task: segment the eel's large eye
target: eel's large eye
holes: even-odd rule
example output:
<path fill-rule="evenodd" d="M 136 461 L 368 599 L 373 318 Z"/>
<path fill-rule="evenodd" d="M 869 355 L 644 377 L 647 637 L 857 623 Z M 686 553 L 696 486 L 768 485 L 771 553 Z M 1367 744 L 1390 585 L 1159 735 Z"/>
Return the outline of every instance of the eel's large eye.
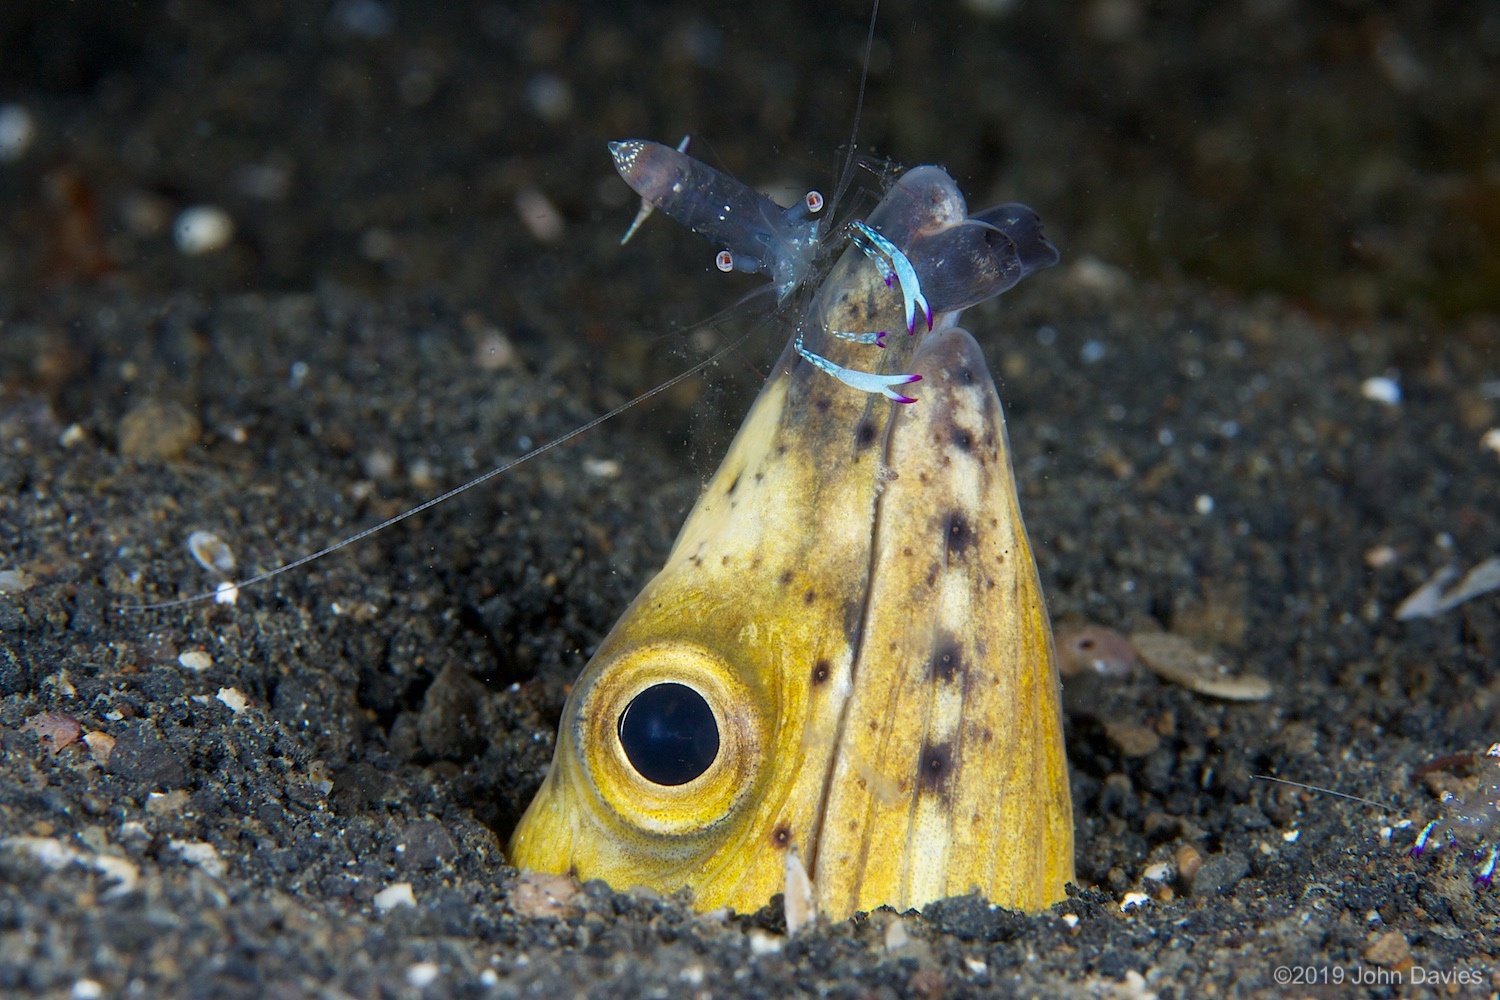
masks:
<path fill-rule="evenodd" d="M 705 698 L 693 688 L 677 683 L 658 683 L 642 691 L 629 703 L 619 719 L 618 730 L 621 745 L 632 766 L 647 780 L 662 786 L 683 785 L 702 775 L 713 763 L 719 753 L 720 737 L 717 721 Z"/>
<path fill-rule="evenodd" d="M 662 640 L 631 645 L 595 658 L 569 699 L 564 735 L 576 752 L 580 771 L 615 821 L 648 833 L 704 837 L 754 796 L 769 757 L 767 717 L 777 708 L 770 692 L 749 686 L 733 663 L 712 650 L 687 640 Z"/>

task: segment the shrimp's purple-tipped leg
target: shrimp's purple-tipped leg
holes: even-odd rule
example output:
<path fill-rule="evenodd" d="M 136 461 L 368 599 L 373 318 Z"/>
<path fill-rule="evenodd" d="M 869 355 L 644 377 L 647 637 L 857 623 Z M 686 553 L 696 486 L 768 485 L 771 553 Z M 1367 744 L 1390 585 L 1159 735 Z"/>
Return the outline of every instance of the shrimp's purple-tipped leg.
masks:
<path fill-rule="evenodd" d="M 1481 886 L 1486 889 L 1491 888 L 1498 857 L 1500 857 L 1500 847 L 1492 846 L 1485 860 L 1477 870 L 1474 877 L 1475 886 Z"/>
<path fill-rule="evenodd" d="M 883 350 L 886 346 L 885 339 L 889 331 L 866 332 L 860 333 L 834 330 L 830 330 L 831 335 L 849 342 L 864 344 L 873 344 Z"/>
<path fill-rule="evenodd" d="M 896 402 L 902 404 L 911 404 L 919 401 L 915 398 L 906 396 L 887 387 L 883 391 L 884 395 Z M 908 383 L 922 380 L 920 375 L 911 375 Z"/>
<path fill-rule="evenodd" d="M 1431 834 L 1438 825 L 1439 821 L 1435 820 L 1430 822 L 1421 830 L 1409 852 L 1410 856 L 1414 857 L 1420 857 L 1427 848 L 1429 839 Z"/>

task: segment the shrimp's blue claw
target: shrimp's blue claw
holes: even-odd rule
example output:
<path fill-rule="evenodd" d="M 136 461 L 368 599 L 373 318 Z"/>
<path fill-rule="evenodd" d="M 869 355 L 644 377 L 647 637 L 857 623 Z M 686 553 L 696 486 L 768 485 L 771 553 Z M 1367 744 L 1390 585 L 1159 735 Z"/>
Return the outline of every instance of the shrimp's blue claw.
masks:
<path fill-rule="evenodd" d="M 800 356 L 820 370 L 852 388 L 871 393 L 879 393 L 899 403 L 908 404 L 918 401 L 897 391 L 892 387 L 910 384 L 921 380 L 922 376 L 915 374 L 886 375 L 849 369 L 805 348 L 800 332 L 795 341 L 795 349 Z"/>
<path fill-rule="evenodd" d="M 915 334 L 916 307 L 920 305 L 924 314 L 928 331 L 934 326 L 932 310 L 921 290 L 918 276 L 908 257 L 885 237 L 862 221 L 856 221 L 851 226 L 851 237 L 855 243 L 879 268 L 887 286 L 891 288 L 893 279 L 900 281 L 908 333 Z"/>

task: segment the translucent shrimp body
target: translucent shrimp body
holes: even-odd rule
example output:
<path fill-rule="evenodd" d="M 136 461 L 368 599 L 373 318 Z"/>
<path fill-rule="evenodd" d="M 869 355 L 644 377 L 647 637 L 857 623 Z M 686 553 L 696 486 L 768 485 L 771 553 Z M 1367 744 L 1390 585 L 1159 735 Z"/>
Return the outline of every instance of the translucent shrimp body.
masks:
<path fill-rule="evenodd" d="M 726 174 L 670 146 L 642 139 L 608 143 L 618 173 L 645 203 L 660 210 L 679 223 L 728 252 L 719 256 L 723 268 L 770 276 L 780 300 L 786 299 L 809 274 L 825 226 L 813 215 L 822 205 L 822 197 L 814 192 L 787 209 Z"/>

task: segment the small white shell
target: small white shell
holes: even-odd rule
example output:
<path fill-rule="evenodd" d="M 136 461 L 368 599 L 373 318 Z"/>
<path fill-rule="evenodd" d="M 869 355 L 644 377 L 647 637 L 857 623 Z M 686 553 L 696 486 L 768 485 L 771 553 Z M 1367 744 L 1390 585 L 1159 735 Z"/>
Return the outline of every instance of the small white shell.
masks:
<path fill-rule="evenodd" d="M 214 533 L 200 530 L 190 534 L 187 540 L 187 545 L 194 558 L 204 569 L 224 575 L 232 574 L 236 567 L 236 560 L 230 548 Z"/>
<path fill-rule="evenodd" d="M 1157 675 L 1197 693 L 1226 700 L 1245 701 L 1265 700 L 1273 693 L 1269 681 L 1262 677 L 1248 674 L 1234 675 L 1214 656 L 1204 651 L 1184 637 L 1164 632 L 1135 632 L 1129 638 L 1142 660 Z"/>

